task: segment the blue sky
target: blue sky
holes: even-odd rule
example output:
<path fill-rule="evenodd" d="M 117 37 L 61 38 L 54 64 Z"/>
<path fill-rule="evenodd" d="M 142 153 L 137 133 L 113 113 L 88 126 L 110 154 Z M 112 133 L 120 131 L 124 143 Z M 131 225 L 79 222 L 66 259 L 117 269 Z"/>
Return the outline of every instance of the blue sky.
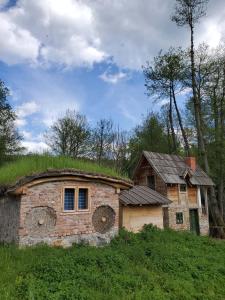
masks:
<path fill-rule="evenodd" d="M 118 1 L 104 0 L 93 1 L 89 0 L 40 0 L 36 1 L 26 0 L 11 1 L 5 0 L 0 0 L 0 38 L 2 42 L 0 49 L 0 77 L 11 90 L 10 103 L 16 111 L 18 116 L 16 123 L 17 127 L 24 136 L 24 144 L 30 151 L 36 151 L 47 148 L 42 134 L 56 119 L 64 114 L 67 109 L 74 109 L 86 115 L 92 126 L 101 118 L 111 118 L 115 124 L 126 130 L 130 130 L 141 121 L 143 115 L 149 111 L 159 109 L 145 94 L 144 81 L 141 66 L 154 57 L 160 49 L 167 49 L 171 46 L 188 46 L 188 33 L 183 29 L 179 29 L 169 20 L 175 1 L 171 0 L 122 0 Z M 196 35 L 197 43 L 205 41 L 213 47 L 218 45 L 219 41 L 223 39 L 225 26 L 225 9 L 222 0 L 211 0 L 208 10 L 208 15 L 199 27 Z"/>

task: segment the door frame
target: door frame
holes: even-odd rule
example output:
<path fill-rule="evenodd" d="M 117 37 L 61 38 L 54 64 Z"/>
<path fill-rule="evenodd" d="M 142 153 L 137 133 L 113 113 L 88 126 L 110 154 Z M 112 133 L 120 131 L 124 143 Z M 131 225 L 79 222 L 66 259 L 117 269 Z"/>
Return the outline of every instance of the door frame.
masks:
<path fill-rule="evenodd" d="M 200 229 L 199 220 L 199 216 L 198 209 L 196 208 L 190 208 L 189 211 L 189 217 L 190 231 L 196 234 L 196 235 L 200 235 Z M 192 223 L 193 218 L 192 220 L 191 216 L 192 212 L 194 212 L 195 224 Z"/>

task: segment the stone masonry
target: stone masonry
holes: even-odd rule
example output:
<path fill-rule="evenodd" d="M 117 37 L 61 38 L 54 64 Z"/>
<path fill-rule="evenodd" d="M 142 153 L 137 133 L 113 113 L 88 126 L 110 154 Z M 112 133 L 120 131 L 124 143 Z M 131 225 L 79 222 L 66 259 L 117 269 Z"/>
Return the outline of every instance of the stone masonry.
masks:
<path fill-rule="evenodd" d="M 9 197 L 4 196 L 0 198 L 0 242 L 5 243 L 17 243 L 18 241 L 19 220 L 20 208 L 20 202 L 17 198 Z"/>
<path fill-rule="evenodd" d="M 28 188 L 26 194 L 21 196 L 19 236 L 19 245 L 32 245 L 43 242 L 51 245 L 68 247 L 75 243 L 81 242 L 96 245 L 109 242 L 114 235 L 118 232 L 119 222 L 119 202 L 118 195 L 115 188 L 106 184 L 91 182 L 81 182 L 72 180 L 74 181 L 58 181 L 39 184 Z M 84 187 L 89 189 L 89 210 L 87 211 L 64 212 L 63 207 L 63 187 Z M 96 232 L 93 225 L 92 218 L 94 211 L 100 206 L 108 206 L 112 208 L 115 213 L 115 219 L 114 224 L 109 231 L 103 234 Z M 43 224 L 38 228 L 36 225 L 32 227 L 32 221 L 36 218 L 42 219 Z M 47 221 L 49 226 L 44 227 Z"/>

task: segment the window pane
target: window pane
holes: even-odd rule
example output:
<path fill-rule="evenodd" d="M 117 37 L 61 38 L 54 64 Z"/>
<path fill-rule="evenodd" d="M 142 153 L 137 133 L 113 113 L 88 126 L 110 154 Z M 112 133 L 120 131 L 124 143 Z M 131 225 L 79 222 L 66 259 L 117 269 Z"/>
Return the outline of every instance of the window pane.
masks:
<path fill-rule="evenodd" d="M 180 191 L 182 192 L 186 192 L 186 184 L 181 184 L 180 187 Z"/>
<path fill-rule="evenodd" d="M 150 176 L 147 177 L 148 181 L 148 187 L 154 190 L 155 190 L 155 179 L 154 175 Z"/>
<path fill-rule="evenodd" d="M 79 189 L 79 194 L 78 205 L 78 209 L 88 209 L 88 189 L 84 189 L 83 188 Z"/>
<path fill-rule="evenodd" d="M 176 212 L 176 224 L 183 224 L 183 213 L 182 212 L 178 212 L 177 214 Z"/>
<path fill-rule="evenodd" d="M 64 210 L 74 210 L 74 203 L 75 193 L 75 189 L 70 188 L 66 188 L 64 191 Z"/>

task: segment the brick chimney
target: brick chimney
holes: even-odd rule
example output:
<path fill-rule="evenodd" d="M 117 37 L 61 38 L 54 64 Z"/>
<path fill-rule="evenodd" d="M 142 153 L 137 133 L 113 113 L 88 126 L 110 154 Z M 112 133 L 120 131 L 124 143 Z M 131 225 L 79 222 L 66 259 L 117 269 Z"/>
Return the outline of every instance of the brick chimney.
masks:
<path fill-rule="evenodd" d="M 190 168 L 193 172 L 196 170 L 196 158 L 194 157 L 186 157 L 185 160 L 185 162 Z"/>

